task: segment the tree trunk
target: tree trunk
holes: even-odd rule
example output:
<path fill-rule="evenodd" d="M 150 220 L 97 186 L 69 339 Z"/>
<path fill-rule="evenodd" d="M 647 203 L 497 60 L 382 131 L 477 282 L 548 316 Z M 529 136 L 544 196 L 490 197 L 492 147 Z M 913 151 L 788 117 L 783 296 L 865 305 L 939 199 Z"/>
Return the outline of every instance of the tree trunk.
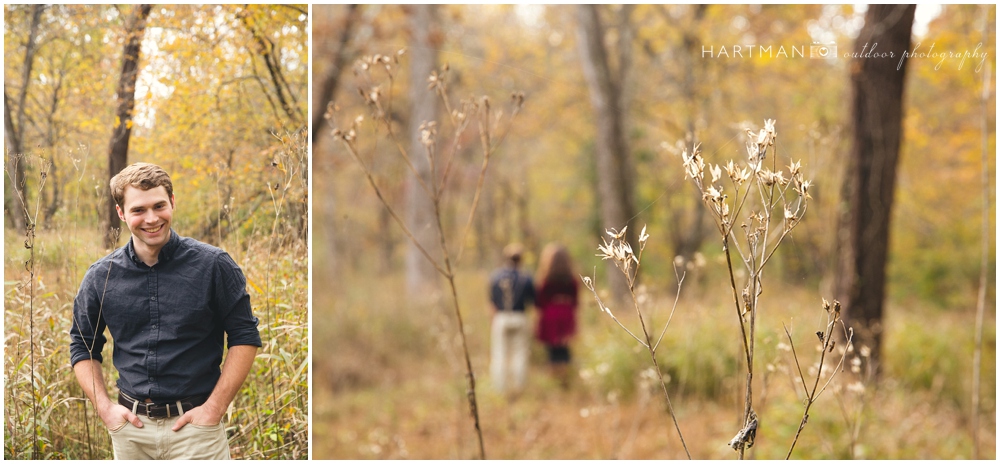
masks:
<path fill-rule="evenodd" d="M 14 128 L 10 110 L 11 106 L 5 90 L 4 95 L 4 110 L 5 136 L 7 147 L 5 162 L 5 173 L 7 177 L 4 184 L 5 188 L 5 211 L 18 235 L 23 235 L 26 231 L 26 211 L 24 194 L 25 194 L 24 184 L 25 180 L 24 158 L 20 144 L 20 140 Z M 9 186 L 10 194 L 6 193 Z"/>
<path fill-rule="evenodd" d="M 531 198 L 529 184 L 526 182 L 521 185 L 521 191 L 515 193 L 515 208 L 519 233 L 522 238 L 522 242 L 526 249 L 537 252 L 541 250 L 539 242 L 531 223 L 530 216 L 530 212 Z M 522 171 L 519 175 L 523 179 L 528 178 L 527 173 Z"/>
<path fill-rule="evenodd" d="M 684 71 L 681 86 L 687 118 L 687 146 L 691 150 L 700 143 L 697 130 L 697 120 L 703 116 L 704 99 L 699 98 L 698 79 L 704 77 L 704 59 L 694 59 L 699 56 L 699 48 L 703 42 L 697 35 L 697 30 L 707 11 L 707 5 L 693 5 L 692 20 L 683 26 L 681 56 L 683 60 Z M 707 234 L 706 219 L 707 208 L 703 207 L 701 201 L 692 202 L 681 200 L 685 202 L 673 208 L 674 225 L 672 229 L 672 239 L 675 255 L 683 256 L 686 261 L 690 261 L 699 250 Z M 696 198 L 700 194 L 695 191 L 695 195 L 682 194 L 681 190 L 691 189 L 693 184 L 685 181 L 678 190 L 678 197 L 686 199 Z"/>
<path fill-rule="evenodd" d="M 578 44 L 584 76 L 588 86 L 592 104 L 597 117 L 597 130 L 595 142 L 599 207 L 604 228 L 622 229 L 635 216 L 634 195 L 635 170 L 628 146 L 626 132 L 626 120 L 628 108 L 623 92 L 631 61 L 631 30 L 628 19 L 631 6 L 621 6 L 622 21 L 619 27 L 618 60 L 619 68 L 616 73 L 612 68 L 609 52 L 604 43 L 605 30 L 595 5 L 581 5 L 577 7 L 578 25 Z M 622 298 L 627 294 L 628 288 L 625 280 L 616 270 L 610 273 L 609 282 L 615 297 Z M 628 228 L 627 238 L 632 247 L 637 250 L 637 227 Z"/>
<path fill-rule="evenodd" d="M 312 153 L 316 154 L 322 134 L 330 132 L 330 124 L 324 120 L 328 104 L 334 101 L 340 80 L 340 75 L 348 57 L 347 46 L 355 24 L 358 19 L 360 10 L 357 5 L 347 5 L 348 10 L 343 23 L 340 27 L 340 34 L 337 40 L 337 47 L 327 59 L 332 61 L 332 65 L 323 76 L 314 76 L 313 97 L 313 108 L 311 132 Z M 329 259 L 325 259 L 331 279 L 336 277 L 338 270 L 336 231 L 336 205 L 334 196 L 330 195 L 316 205 L 323 210 L 323 214 L 314 216 L 324 218 L 323 226 L 315 230 L 321 231 L 321 238 L 326 243 Z M 392 249 L 384 249 L 383 262 L 387 269 L 391 265 Z M 392 236 L 386 233 L 383 243 L 392 246 Z M 333 7 L 323 9 L 328 14 L 333 11 Z M 388 211 L 382 211 L 380 219 L 384 216 L 388 217 Z"/>
<path fill-rule="evenodd" d="M 6 91 L 6 85 L 4 90 L 5 120 L 5 131 L 9 151 L 8 164 L 8 169 L 13 169 L 14 173 L 8 174 L 12 192 L 5 208 L 15 229 L 20 234 L 25 234 L 27 221 L 25 179 L 25 160 L 23 150 L 27 95 L 31 80 L 31 76 L 36 50 L 36 38 L 44 6 L 35 4 L 32 8 L 32 15 L 29 34 L 26 39 L 24 65 L 22 76 L 22 85 L 18 96 L 16 118 L 11 118 L 10 103 Z"/>
<path fill-rule="evenodd" d="M 250 11 L 245 8 L 237 15 L 251 34 L 257 46 L 257 53 L 263 60 L 275 92 L 275 96 L 285 114 L 289 119 L 290 126 L 295 129 L 289 132 L 296 132 L 301 129 L 299 126 L 304 118 L 300 113 L 297 99 L 293 90 L 283 75 L 279 54 L 273 41 L 268 37 L 260 32 L 256 27 Z"/>
<path fill-rule="evenodd" d="M 348 57 L 347 46 L 355 24 L 358 20 L 360 10 L 356 4 L 347 5 L 347 12 L 337 40 L 337 47 L 330 56 L 322 57 L 331 61 L 331 66 L 327 69 L 325 74 L 317 79 L 318 84 L 314 86 L 312 125 L 311 129 L 312 135 L 312 144 L 314 153 L 320 139 L 320 134 L 329 130 L 329 125 L 323 121 L 328 104 L 334 101 L 341 73 Z"/>
<path fill-rule="evenodd" d="M 846 208 L 841 218 L 840 273 L 836 293 L 844 305 L 847 322 L 854 329 L 856 346 L 867 345 L 871 350 L 874 369 L 878 370 L 886 281 L 886 265 L 888 257 L 890 224 L 897 164 L 902 135 L 903 102 L 906 61 L 899 62 L 903 52 L 910 49 L 911 34 L 915 5 L 870 5 L 865 18 L 865 24 L 855 44 L 856 59 L 851 63 L 853 140 L 843 192 L 847 194 L 842 203 Z M 863 56 L 875 46 L 878 53 L 893 52 L 895 59 Z"/>
<path fill-rule="evenodd" d="M 126 21 L 126 39 L 122 59 L 122 71 L 116 92 L 117 98 L 117 107 L 115 121 L 108 154 L 109 179 L 126 167 L 129 141 L 132 126 L 135 97 L 135 86 L 139 71 L 140 48 L 146 24 L 146 19 L 151 11 L 151 5 L 137 5 Z M 120 227 L 114 201 L 109 195 L 107 201 L 105 232 L 105 248 L 113 248 L 117 246 L 117 238 Z"/>
<path fill-rule="evenodd" d="M 484 182 L 481 194 L 481 198 L 477 213 L 474 217 L 474 231 L 476 252 L 479 265 L 484 266 L 495 262 L 500 253 L 495 238 L 496 223 L 498 224 L 496 202 L 496 184 L 503 180 L 497 180 L 499 176 L 494 175 L 491 182 Z"/>
<path fill-rule="evenodd" d="M 435 93 L 427 89 L 427 77 L 436 69 L 437 49 L 434 38 L 437 33 L 437 7 L 433 5 L 414 5 L 409 7 L 412 38 L 409 50 L 410 58 L 410 101 L 412 106 L 409 128 L 410 141 L 408 154 L 418 174 L 431 189 L 433 184 L 426 150 L 421 141 L 421 123 L 436 120 L 438 103 Z M 411 173 L 407 178 L 405 188 L 407 226 L 424 248 L 434 256 L 440 255 L 431 250 L 438 250 L 433 201 Z M 407 248 L 405 263 L 407 291 L 412 296 L 426 296 L 436 289 L 439 281 L 435 268 L 426 259 L 416 246 L 411 243 Z"/>
<path fill-rule="evenodd" d="M 44 213 L 44 224 L 54 224 L 53 218 L 62 205 L 62 187 L 64 182 L 60 180 L 56 152 L 56 146 L 62 136 L 56 121 L 57 112 L 60 106 L 66 70 L 62 68 L 55 73 L 55 80 L 52 87 L 52 95 L 47 116 L 47 145 L 50 149 L 48 175 L 48 182 L 51 186 L 51 197 L 47 203 Z"/>
<path fill-rule="evenodd" d="M 379 238 L 380 257 L 379 264 L 379 272 L 388 273 L 395 269 L 393 260 L 396 248 L 396 241 L 390 231 L 394 226 L 392 218 L 387 208 L 380 208 L 378 218 L 379 229 L 382 231 Z"/>

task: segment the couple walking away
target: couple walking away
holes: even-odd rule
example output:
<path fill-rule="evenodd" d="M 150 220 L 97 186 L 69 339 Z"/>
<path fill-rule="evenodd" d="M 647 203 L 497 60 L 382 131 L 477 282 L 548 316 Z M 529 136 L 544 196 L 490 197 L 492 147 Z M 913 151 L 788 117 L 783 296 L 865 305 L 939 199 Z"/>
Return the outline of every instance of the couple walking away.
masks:
<path fill-rule="evenodd" d="M 538 308 L 539 314 L 536 336 L 546 347 L 550 365 L 554 375 L 564 387 L 568 384 L 570 355 L 569 341 L 576 331 L 577 286 L 570 256 L 565 246 L 553 243 L 546 246 L 542 253 L 536 276 L 537 288 L 530 274 L 519 269 L 524 251 L 520 244 L 511 244 L 504 248 L 505 265 L 493 273 L 490 279 L 490 297 L 493 314 L 491 337 L 491 375 L 495 388 L 501 392 L 518 392 L 524 388 L 530 348 L 530 325 L 526 310 L 531 302 Z"/>

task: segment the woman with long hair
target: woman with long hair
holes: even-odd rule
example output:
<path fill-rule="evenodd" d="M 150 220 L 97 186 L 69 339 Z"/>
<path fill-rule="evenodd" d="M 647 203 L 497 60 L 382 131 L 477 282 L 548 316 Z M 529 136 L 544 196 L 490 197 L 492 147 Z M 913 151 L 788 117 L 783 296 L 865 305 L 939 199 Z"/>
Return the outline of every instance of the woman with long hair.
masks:
<path fill-rule="evenodd" d="M 549 243 L 542 251 L 536 278 L 536 305 L 540 313 L 537 336 L 546 346 L 551 368 L 554 375 L 564 387 L 568 386 L 570 357 L 569 340 L 576 332 L 576 310 L 578 302 L 578 287 L 573 269 L 572 260 L 566 247 L 556 243 Z"/>

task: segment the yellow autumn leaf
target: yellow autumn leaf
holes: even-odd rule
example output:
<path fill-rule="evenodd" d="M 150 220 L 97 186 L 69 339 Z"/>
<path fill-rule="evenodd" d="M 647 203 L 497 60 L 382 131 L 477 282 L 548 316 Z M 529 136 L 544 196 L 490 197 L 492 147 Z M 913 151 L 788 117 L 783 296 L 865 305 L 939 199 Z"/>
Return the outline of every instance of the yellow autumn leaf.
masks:
<path fill-rule="evenodd" d="M 258 293 L 262 294 L 264 293 L 262 289 L 258 286 L 250 279 L 248 278 L 247 280 L 248 284 L 254 288 Z"/>

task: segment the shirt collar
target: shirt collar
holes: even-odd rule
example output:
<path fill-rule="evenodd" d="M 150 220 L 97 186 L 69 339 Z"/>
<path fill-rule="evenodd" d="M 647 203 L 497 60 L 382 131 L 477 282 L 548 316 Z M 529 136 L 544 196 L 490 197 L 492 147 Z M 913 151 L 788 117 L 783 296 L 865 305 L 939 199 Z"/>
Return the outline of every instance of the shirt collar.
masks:
<path fill-rule="evenodd" d="M 167 244 L 165 244 L 161 249 L 158 258 L 158 263 L 169 261 L 173 258 L 176 251 L 180 244 L 180 238 L 176 232 L 170 229 L 170 237 Z M 130 260 L 137 264 L 143 263 L 136 253 L 134 248 L 133 239 L 131 237 L 125 248 L 126 253 Z"/>

